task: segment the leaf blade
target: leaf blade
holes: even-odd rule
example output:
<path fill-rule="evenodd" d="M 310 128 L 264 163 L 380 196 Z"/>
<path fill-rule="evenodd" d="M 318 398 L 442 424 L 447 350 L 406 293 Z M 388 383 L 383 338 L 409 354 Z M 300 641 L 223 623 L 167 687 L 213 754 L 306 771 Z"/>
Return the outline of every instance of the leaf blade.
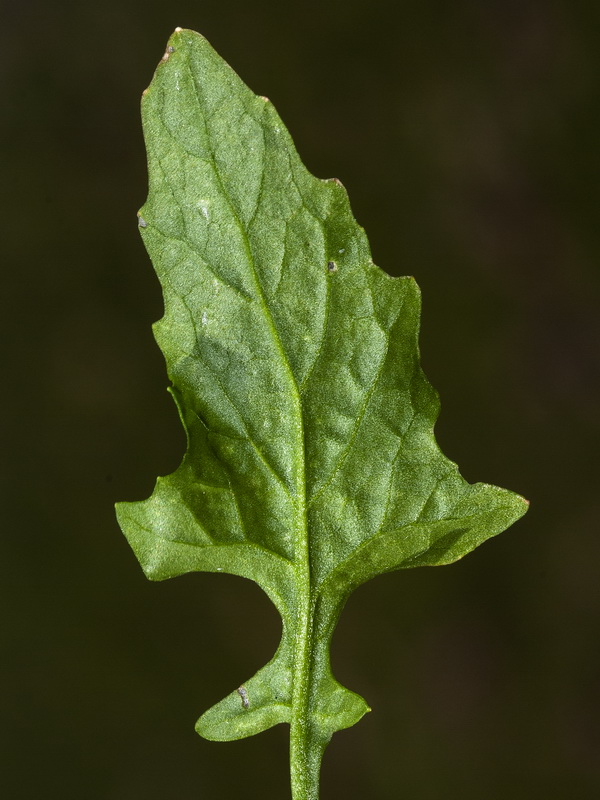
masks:
<path fill-rule="evenodd" d="M 331 674 L 328 643 L 349 591 L 379 573 L 406 567 L 451 563 L 522 516 L 527 506 L 520 496 L 485 484 L 469 485 L 438 447 L 433 433 L 440 402 L 419 366 L 420 293 L 413 278 L 391 278 L 373 264 L 366 235 L 354 219 L 344 187 L 336 180 L 318 180 L 305 169 L 273 105 L 252 93 L 202 37 L 191 31 L 177 30 L 144 98 L 142 112 L 148 153 L 149 195 L 140 213 L 142 236 L 164 290 L 165 315 L 153 328 L 164 357 L 188 443 L 183 463 L 172 475 L 159 479 L 151 499 L 118 505 L 119 521 L 148 577 L 160 580 L 190 571 L 225 571 L 257 581 L 277 606 L 283 619 L 283 639 L 273 659 L 243 686 L 244 696 L 236 689 L 199 719 L 196 730 L 206 737 L 221 740 L 246 737 L 282 721 L 291 722 L 294 796 L 309 797 L 323 750 L 332 733 L 357 722 L 369 709 L 364 700 L 338 684 Z M 299 763 L 311 764 L 308 778 Z"/>

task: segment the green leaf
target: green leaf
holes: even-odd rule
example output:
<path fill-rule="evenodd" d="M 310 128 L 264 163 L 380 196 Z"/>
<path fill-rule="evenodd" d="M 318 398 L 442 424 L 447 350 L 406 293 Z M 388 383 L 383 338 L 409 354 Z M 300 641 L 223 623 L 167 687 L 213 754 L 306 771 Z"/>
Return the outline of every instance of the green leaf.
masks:
<path fill-rule="evenodd" d="M 352 590 L 379 573 L 415 566 L 451 563 L 512 524 L 528 507 L 522 497 L 486 484 L 469 485 L 439 449 L 432 434 L 439 401 L 419 366 L 418 341 L 420 294 L 413 278 L 391 278 L 372 263 L 366 235 L 352 216 L 346 192 L 338 180 L 317 180 L 303 167 L 289 135 L 269 100 L 255 96 L 198 33 L 177 29 L 143 99 L 143 122 L 148 153 L 149 195 L 139 217 L 141 233 L 164 291 L 165 315 L 154 327 L 189 443 L 182 464 L 172 475 L 159 479 L 148 501 L 118 504 L 118 519 L 147 576 L 156 581 L 193 571 L 224 571 L 256 581 L 276 604 L 284 623 L 281 645 L 271 662 L 201 717 L 196 730 L 207 739 L 230 740 L 252 735 L 282 721 L 291 723 L 292 794 L 295 800 L 317 798 L 320 757 L 333 732 L 355 724 L 368 709 L 364 700 L 335 682 L 329 665 L 329 642 L 341 609 Z"/>

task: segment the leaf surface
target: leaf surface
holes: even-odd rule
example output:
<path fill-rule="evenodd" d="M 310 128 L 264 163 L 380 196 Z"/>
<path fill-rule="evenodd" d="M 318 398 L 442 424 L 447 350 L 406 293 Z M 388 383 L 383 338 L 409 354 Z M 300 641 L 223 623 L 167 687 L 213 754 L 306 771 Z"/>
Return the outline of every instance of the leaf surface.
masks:
<path fill-rule="evenodd" d="M 451 563 L 506 528 L 527 510 L 522 497 L 486 484 L 469 485 L 436 445 L 433 432 L 439 400 L 420 369 L 418 345 L 420 294 L 413 278 L 391 278 L 373 263 L 364 231 L 353 218 L 345 189 L 337 180 L 318 180 L 305 169 L 272 103 L 253 94 L 201 36 L 189 30 L 177 30 L 143 100 L 143 123 L 148 154 L 149 196 L 139 215 L 141 234 L 163 288 L 165 315 L 154 327 L 189 443 L 182 464 L 172 475 L 158 479 L 153 495 L 147 501 L 118 504 L 119 522 L 149 579 L 159 580 L 192 571 L 223 571 L 255 580 L 276 604 L 283 621 L 283 641 L 271 662 L 199 719 L 196 730 L 207 739 L 224 740 L 246 737 L 280 722 L 292 723 L 292 749 L 300 747 L 303 776 L 291 774 L 296 797 L 312 797 L 321 754 L 332 733 L 355 723 L 368 709 L 365 701 L 336 682 L 329 668 L 329 640 L 349 592 L 377 574 L 408 567 Z"/>

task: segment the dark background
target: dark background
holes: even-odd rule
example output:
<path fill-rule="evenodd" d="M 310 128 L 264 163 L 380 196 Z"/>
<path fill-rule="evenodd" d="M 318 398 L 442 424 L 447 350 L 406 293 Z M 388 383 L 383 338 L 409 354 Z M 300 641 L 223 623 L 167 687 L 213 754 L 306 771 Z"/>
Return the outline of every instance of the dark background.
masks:
<path fill-rule="evenodd" d="M 512 529 L 453 567 L 392 573 L 363 587 L 351 598 L 334 641 L 333 664 L 338 679 L 367 698 L 374 711 L 353 729 L 336 734 L 324 759 L 322 800 L 588 799 L 600 797 L 600 592 L 598 366 L 600 279 L 600 4 L 592 2 L 527 0 L 250 2 L 45 2 L 3 3 L 0 54 L 3 439 L 2 516 L 2 795 L 9 800 L 205 800 L 288 797 L 287 726 L 248 740 L 229 744 L 206 743 L 193 732 L 195 717 L 265 663 L 277 644 L 280 622 L 265 595 L 250 582 L 228 576 L 192 575 L 159 584 L 147 582 L 114 521 L 113 502 L 147 498 L 157 476 L 175 469 L 185 442 L 170 399 L 161 355 L 151 337 L 150 324 L 161 316 L 160 290 L 136 230 L 136 210 L 145 200 L 146 176 L 138 103 L 175 25 L 202 31 L 254 90 L 273 99 L 311 172 L 345 182 L 357 218 L 369 233 L 375 261 L 393 274 L 414 274 L 424 293 L 422 349 L 425 372 L 442 395 L 438 440 L 469 481 L 486 481 L 516 490 L 532 501 L 530 513 Z"/>

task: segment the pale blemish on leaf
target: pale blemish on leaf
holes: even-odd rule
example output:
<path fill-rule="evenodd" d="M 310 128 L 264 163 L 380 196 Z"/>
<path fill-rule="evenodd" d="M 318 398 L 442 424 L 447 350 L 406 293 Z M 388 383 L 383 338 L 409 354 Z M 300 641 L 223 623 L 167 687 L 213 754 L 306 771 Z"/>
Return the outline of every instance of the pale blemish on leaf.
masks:
<path fill-rule="evenodd" d="M 236 691 L 240 696 L 243 708 L 248 709 L 250 705 L 248 694 L 246 689 L 244 686 L 240 686 Z"/>

